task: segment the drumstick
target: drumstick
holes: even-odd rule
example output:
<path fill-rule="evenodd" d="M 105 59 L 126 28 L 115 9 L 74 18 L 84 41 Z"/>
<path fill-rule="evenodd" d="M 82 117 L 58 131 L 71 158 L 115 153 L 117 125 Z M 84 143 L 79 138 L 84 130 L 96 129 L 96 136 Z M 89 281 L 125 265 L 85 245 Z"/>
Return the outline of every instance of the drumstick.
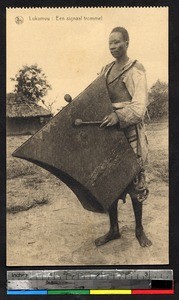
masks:
<path fill-rule="evenodd" d="M 101 121 L 84 121 L 81 119 L 76 119 L 74 124 L 76 125 L 74 126 L 79 126 L 83 124 L 88 124 L 86 125 L 91 124 L 100 124 L 103 122 Z"/>

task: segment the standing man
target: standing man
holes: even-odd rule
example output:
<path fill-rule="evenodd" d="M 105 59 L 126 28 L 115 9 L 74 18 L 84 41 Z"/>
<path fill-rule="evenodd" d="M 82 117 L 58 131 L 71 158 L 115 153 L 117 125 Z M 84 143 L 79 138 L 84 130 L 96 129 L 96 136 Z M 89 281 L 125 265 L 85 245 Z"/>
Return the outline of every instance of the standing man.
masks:
<path fill-rule="evenodd" d="M 145 234 L 142 224 L 142 203 L 147 197 L 149 192 L 146 187 L 145 178 L 145 165 L 147 158 L 148 148 L 143 119 L 146 111 L 147 101 L 147 87 L 145 71 L 144 67 L 138 61 L 129 59 L 127 52 L 129 44 L 129 36 L 127 30 L 122 27 L 115 27 L 112 31 L 109 37 L 109 48 L 112 55 L 115 59 L 114 61 L 102 69 L 102 74 L 105 75 L 108 88 L 109 96 L 111 100 L 114 111 L 103 119 L 101 126 L 113 126 L 117 124 L 124 132 L 132 148 L 141 167 L 141 171 L 125 190 L 122 194 L 120 198 L 125 201 L 126 195 L 129 194 L 131 198 L 136 222 L 136 237 L 142 247 L 149 246 L 152 244 Z M 118 215 L 117 208 L 118 200 L 112 204 L 109 210 L 110 226 L 109 232 L 95 241 L 96 247 L 104 244 L 111 240 L 120 238 L 118 223 Z"/>

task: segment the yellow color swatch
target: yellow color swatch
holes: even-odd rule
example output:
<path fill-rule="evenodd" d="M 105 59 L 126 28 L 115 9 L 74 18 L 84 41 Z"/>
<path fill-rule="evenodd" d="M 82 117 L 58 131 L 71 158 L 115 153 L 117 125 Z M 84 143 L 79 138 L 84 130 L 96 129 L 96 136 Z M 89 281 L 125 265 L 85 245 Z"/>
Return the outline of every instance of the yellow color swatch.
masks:
<path fill-rule="evenodd" d="M 102 294 L 100 295 L 104 294 L 102 295 L 107 294 L 132 294 L 132 291 L 130 290 L 114 290 L 110 289 L 112 290 L 90 290 L 90 294 L 94 295 L 98 295 Z"/>

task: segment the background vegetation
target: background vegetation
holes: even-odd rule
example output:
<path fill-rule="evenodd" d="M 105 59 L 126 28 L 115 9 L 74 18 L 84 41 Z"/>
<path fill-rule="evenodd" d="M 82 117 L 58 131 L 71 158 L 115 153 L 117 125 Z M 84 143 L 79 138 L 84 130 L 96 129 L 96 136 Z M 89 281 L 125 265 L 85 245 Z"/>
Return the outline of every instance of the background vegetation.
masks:
<path fill-rule="evenodd" d="M 151 121 L 162 121 L 167 120 L 168 116 L 168 87 L 167 83 L 157 80 L 155 84 L 153 84 L 149 92 L 149 98 L 148 96 L 149 101 L 148 110 L 148 114 Z M 148 122 L 148 119 L 146 114 L 146 122 Z"/>

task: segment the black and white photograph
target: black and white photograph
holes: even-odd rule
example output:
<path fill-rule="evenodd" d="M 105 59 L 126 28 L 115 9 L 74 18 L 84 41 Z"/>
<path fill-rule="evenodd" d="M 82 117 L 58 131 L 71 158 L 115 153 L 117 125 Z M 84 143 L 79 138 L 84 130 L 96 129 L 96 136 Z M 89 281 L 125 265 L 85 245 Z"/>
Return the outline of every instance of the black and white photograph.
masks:
<path fill-rule="evenodd" d="M 93 8 L 8 8 L 6 19 L 7 64 L 6 83 L 6 186 L 6 205 L 7 211 L 6 252 L 7 266 L 60 266 L 117 265 L 169 265 L 169 236 L 168 143 L 168 7 L 126 7 L 104 8 Z"/>

